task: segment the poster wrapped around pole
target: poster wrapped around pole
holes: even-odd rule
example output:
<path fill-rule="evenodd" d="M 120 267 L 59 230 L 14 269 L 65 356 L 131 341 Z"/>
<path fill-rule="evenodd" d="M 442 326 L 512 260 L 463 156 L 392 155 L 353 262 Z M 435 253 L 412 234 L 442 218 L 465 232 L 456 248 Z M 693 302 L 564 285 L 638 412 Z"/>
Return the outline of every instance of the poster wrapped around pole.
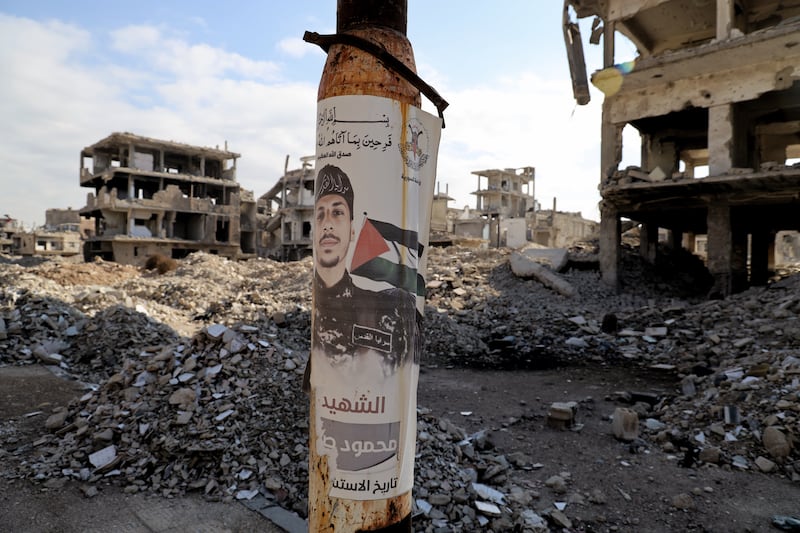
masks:
<path fill-rule="evenodd" d="M 305 40 L 320 45 L 328 54 L 319 89 L 317 108 L 314 223 L 312 233 L 314 265 L 311 346 L 306 386 L 309 394 L 309 531 L 344 532 L 410 532 L 416 439 L 416 398 L 421 348 L 427 249 L 438 149 L 446 102 L 416 75 L 412 49 L 406 37 L 406 0 L 337 0 L 337 34 L 324 36 L 306 31 Z M 439 111 L 439 118 L 420 110 L 420 92 L 432 100 Z"/>
<path fill-rule="evenodd" d="M 355 500 L 377 500 L 396 496 L 412 489 L 416 431 L 416 400 L 425 282 L 424 275 L 441 119 L 407 104 L 376 96 L 338 96 L 318 102 L 314 243 L 314 309 L 311 358 L 311 385 L 315 392 L 316 453 L 328 457 L 330 496 Z"/>

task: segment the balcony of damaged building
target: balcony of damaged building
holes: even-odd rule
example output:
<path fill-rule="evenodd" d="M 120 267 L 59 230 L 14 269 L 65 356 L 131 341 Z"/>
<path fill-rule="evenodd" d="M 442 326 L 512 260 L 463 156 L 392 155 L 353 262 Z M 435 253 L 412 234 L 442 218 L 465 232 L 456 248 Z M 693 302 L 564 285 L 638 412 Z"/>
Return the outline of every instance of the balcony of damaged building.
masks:
<path fill-rule="evenodd" d="M 589 89 L 580 30 L 573 18 L 594 17 L 589 43 L 603 45 L 603 65 L 590 76 L 591 84 L 603 93 L 600 176 L 601 208 L 600 263 L 604 282 L 620 288 L 622 231 L 624 222 L 640 226 L 640 255 L 655 264 L 663 251 L 684 250 L 702 255 L 714 282 L 709 297 L 725 297 L 751 286 L 767 284 L 787 243 L 791 243 L 800 227 L 796 214 L 800 198 L 800 67 L 800 4 L 765 1 L 617 1 L 567 0 L 564 6 L 564 30 L 577 103 L 588 103 Z M 635 57 L 615 58 L 615 47 L 622 43 L 635 47 Z M 622 165 L 623 149 L 641 152 L 638 165 Z"/>

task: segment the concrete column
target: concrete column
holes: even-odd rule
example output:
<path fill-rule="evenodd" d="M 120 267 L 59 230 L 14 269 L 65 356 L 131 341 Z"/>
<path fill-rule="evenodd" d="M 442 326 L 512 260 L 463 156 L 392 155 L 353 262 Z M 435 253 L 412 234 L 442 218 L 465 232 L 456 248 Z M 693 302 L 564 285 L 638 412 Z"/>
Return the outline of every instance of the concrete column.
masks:
<path fill-rule="evenodd" d="M 767 249 L 768 258 L 767 261 L 767 267 L 769 271 L 775 271 L 776 248 L 777 246 L 776 238 L 776 234 L 773 230 L 769 234 L 770 236 L 769 241 L 769 245 Z"/>
<path fill-rule="evenodd" d="M 642 223 L 640 230 L 640 256 L 646 261 L 651 264 L 655 264 L 657 257 L 658 231 L 658 227 L 652 224 Z"/>
<path fill-rule="evenodd" d="M 674 251 L 680 249 L 682 245 L 682 239 L 683 233 L 677 230 L 669 229 L 667 235 L 667 245 L 670 250 Z"/>
<path fill-rule="evenodd" d="M 723 204 L 713 204 L 708 206 L 707 221 L 708 230 L 707 239 L 707 267 L 714 280 L 714 284 L 711 290 L 711 297 L 726 297 L 732 293 L 732 235 L 730 206 Z"/>
<path fill-rule="evenodd" d="M 691 253 L 696 253 L 696 234 L 690 232 L 683 234 L 682 242 L 682 246 Z"/>
<path fill-rule="evenodd" d="M 609 122 L 608 117 L 608 101 L 604 99 L 603 106 L 601 132 L 601 185 L 617 170 L 622 157 L 622 127 Z"/>
<path fill-rule="evenodd" d="M 666 179 L 671 178 L 674 172 L 678 170 L 677 164 L 678 160 L 678 155 L 676 146 L 674 142 L 667 142 L 658 137 L 652 137 L 648 136 L 648 141 L 646 144 L 646 164 L 643 168 L 649 172 L 651 172 L 659 167 L 663 172 Z"/>
<path fill-rule="evenodd" d="M 615 59 L 615 22 L 610 21 L 606 21 L 603 28 L 603 67 L 606 68 L 613 66 Z"/>
<path fill-rule="evenodd" d="M 736 228 L 736 224 L 732 216 L 732 240 L 731 269 L 731 289 L 732 293 L 737 293 L 745 290 L 748 286 L 748 244 L 749 238 L 746 232 Z"/>
<path fill-rule="evenodd" d="M 750 281 L 751 285 L 766 285 L 769 277 L 770 266 L 770 258 L 774 264 L 774 256 L 775 240 L 773 232 L 763 229 L 759 229 L 753 232 L 751 239 L 750 266 Z"/>
<path fill-rule="evenodd" d="M 716 5 L 716 38 L 720 40 L 729 38 L 734 24 L 735 11 L 734 10 L 734 0 L 717 0 Z"/>
<path fill-rule="evenodd" d="M 620 289 L 619 269 L 620 263 L 621 225 L 619 215 L 617 209 L 603 200 L 600 207 L 601 220 L 600 225 L 599 252 L 599 259 L 602 281 L 618 290 Z"/>
<path fill-rule="evenodd" d="M 733 166 L 733 159 L 734 135 L 732 106 L 727 104 L 709 108 L 709 128 L 708 133 L 709 165 L 709 176 L 725 175 Z"/>

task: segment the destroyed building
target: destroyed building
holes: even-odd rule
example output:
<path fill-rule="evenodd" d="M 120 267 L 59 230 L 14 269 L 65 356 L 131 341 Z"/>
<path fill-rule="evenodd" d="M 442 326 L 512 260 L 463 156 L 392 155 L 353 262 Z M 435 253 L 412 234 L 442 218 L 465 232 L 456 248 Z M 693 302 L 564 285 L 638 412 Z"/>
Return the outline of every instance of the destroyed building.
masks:
<path fill-rule="evenodd" d="M 69 207 L 65 209 L 52 208 L 45 211 L 45 224 L 44 229 L 48 231 L 68 231 L 77 232 L 84 237 L 89 237 L 94 234 L 95 224 L 95 220 L 91 218 L 84 218 L 80 216 L 80 211 Z"/>
<path fill-rule="evenodd" d="M 476 196 L 475 210 L 467 210 L 454 221 L 454 233 L 459 236 L 487 239 L 492 246 L 505 246 L 514 247 L 522 245 L 529 239 L 529 219 L 535 209 L 534 188 L 535 167 L 523 167 L 472 171 L 473 175 L 477 176 L 477 189 L 471 193 Z"/>
<path fill-rule="evenodd" d="M 478 188 L 474 193 L 477 204 L 475 209 L 466 207 L 462 210 L 447 207 L 452 200 L 448 186 L 443 193 L 438 185 L 431 206 L 430 244 L 436 246 L 451 245 L 456 237 L 459 242 L 476 239 L 487 242 L 492 246 L 520 247 L 533 240 L 538 225 L 538 235 L 545 245 L 561 247 L 593 233 L 597 223 L 583 219 L 579 213 L 537 213 L 533 192 L 534 167 L 525 167 L 518 169 L 511 168 L 475 171 L 474 175 L 478 176 Z M 287 155 L 284 174 L 269 190 L 258 198 L 258 255 L 284 261 L 299 260 L 311 254 L 314 206 L 314 156 L 301 157 L 301 167 L 289 170 L 289 159 Z"/>
<path fill-rule="evenodd" d="M 17 233 L 22 231 L 22 227 L 17 220 L 12 218 L 8 215 L 4 215 L 4 217 L 0 218 L 0 253 L 8 254 L 12 254 L 13 236 Z"/>
<path fill-rule="evenodd" d="M 50 231 L 43 229 L 32 231 L 18 232 L 13 235 L 12 239 L 11 254 L 24 256 L 61 256 L 67 258 L 72 257 L 79 258 L 82 251 L 82 243 L 80 234 L 76 231 Z"/>
<path fill-rule="evenodd" d="M 236 179 L 236 161 L 241 155 L 229 151 L 155 139 L 127 133 L 114 133 L 82 150 L 80 160 L 80 186 L 95 189 L 87 197 L 87 205 L 79 211 L 83 217 L 93 217 L 96 221 L 94 235 L 85 240 L 84 255 L 87 261 L 97 258 L 126 264 L 143 265 L 149 256 L 159 254 L 178 259 L 198 250 L 231 258 L 255 257 L 256 233 L 256 204 L 252 192 L 241 189 Z"/>
<path fill-rule="evenodd" d="M 438 182 L 437 181 L 436 190 L 432 200 L 431 213 L 430 229 L 432 233 L 453 233 L 453 220 L 456 217 L 449 217 L 450 210 L 448 207 L 448 202 L 455 200 L 449 196 L 449 187 L 445 186 L 445 192 L 441 193 Z"/>
<path fill-rule="evenodd" d="M 669 246 L 693 248 L 696 235 L 707 236 L 707 267 L 715 282 L 711 293 L 724 296 L 767 281 L 774 259 L 777 231 L 800 229 L 797 213 L 800 200 L 800 113 L 800 2 L 718 0 L 714 1 L 663 0 L 566 0 L 564 7 L 564 30 L 576 99 L 583 105 L 589 98 L 579 25 L 570 20 L 570 6 L 578 18 L 595 17 L 590 42 L 603 44 L 603 68 L 591 76 L 592 83 L 604 92 L 601 134 L 601 223 L 600 258 L 603 281 L 618 287 L 620 276 L 620 230 L 622 218 L 642 223 L 640 253 L 650 261 L 656 261 L 658 228 L 669 230 Z M 637 167 L 620 168 L 624 127 L 634 127 L 641 137 L 641 164 Z M 635 45 L 638 56 L 624 63 L 615 58 L 615 40 L 621 35 Z M 697 167 L 707 167 L 707 176 L 701 177 Z"/>
<path fill-rule="evenodd" d="M 35 230 L 27 231 L 14 219 L 6 214 L 0 221 L 0 253 L 11 255 L 26 256 L 61 256 L 66 258 L 77 257 L 81 254 L 81 235 L 68 224 L 57 226 L 39 228 Z"/>
<path fill-rule="evenodd" d="M 314 156 L 301 157 L 301 168 L 288 170 L 289 159 L 287 155 L 283 176 L 265 193 L 258 198 L 259 228 L 258 247 L 259 255 L 284 261 L 301 259 L 312 254 L 312 243 L 311 239 L 313 222 L 314 202 Z"/>
<path fill-rule="evenodd" d="M 551 210 L 537 209 L 534 214 L 531 241 L 550 248 L 565 248 L 580 240 L 587 240 L 595 237 L 600 225 L 595 221 L 585 219 L 580 212 L 567 212 L 557 210 L 557 201 L 554 197 Z"/>

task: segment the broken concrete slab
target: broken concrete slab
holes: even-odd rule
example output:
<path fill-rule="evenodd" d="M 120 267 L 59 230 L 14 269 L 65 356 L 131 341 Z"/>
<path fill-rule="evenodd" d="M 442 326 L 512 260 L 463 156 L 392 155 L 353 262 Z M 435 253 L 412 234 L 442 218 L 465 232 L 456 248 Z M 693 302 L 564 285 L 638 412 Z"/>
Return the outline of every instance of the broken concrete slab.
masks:
<path fill-rule="evenodd" d="M 568 250 L 565 248 L 543 248 L 529 244 L 516 251 L 539 263 L 545 265 L 555 272 L 561 272 L 567 265 L 569 258 Z"/>
<path fill-rule="evenodd" d="M 565 296 L 574 296 L 576 292 L 573 286 L 549 268 L 536 261 L 523 252 L 515 252 L 509 257 L 509 262 L 512 272 L 517 276 L 521 278 L 533 278 L 537 280 L 547 287 Z"/>
<path fill-rule="evenodd" d="M 613 415 L 612 428 L 615 437 L 619 440 L 627 442 L 634 441 L 639 435 L 639 425 L 638 414 L 634 410 L 626 408 L 616 408 Z"/>

